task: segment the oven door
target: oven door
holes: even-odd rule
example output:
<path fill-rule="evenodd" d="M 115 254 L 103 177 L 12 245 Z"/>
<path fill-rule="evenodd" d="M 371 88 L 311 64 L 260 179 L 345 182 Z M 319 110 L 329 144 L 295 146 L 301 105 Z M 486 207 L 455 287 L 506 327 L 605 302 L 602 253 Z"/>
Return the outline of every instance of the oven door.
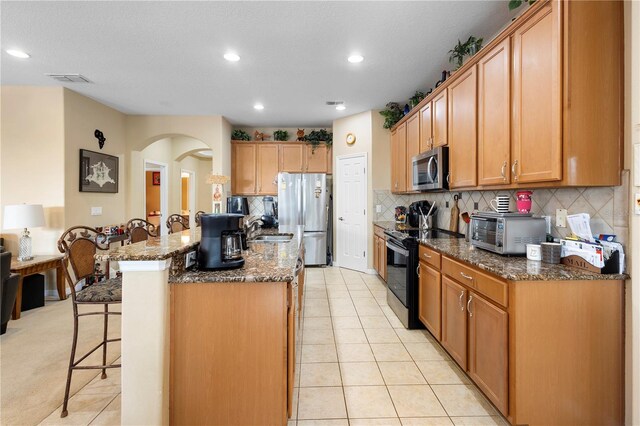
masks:
<path fill-rule="evenodd" d="M 409 256 L 409 251 L 405 248 L 400 246 L 393 241 L 395 240 L 389 240 L 385 243 L 388 249 L 387 254 L 387 280 L 388 288 L 405 307 L 407 307 L 407 291 Z"/>

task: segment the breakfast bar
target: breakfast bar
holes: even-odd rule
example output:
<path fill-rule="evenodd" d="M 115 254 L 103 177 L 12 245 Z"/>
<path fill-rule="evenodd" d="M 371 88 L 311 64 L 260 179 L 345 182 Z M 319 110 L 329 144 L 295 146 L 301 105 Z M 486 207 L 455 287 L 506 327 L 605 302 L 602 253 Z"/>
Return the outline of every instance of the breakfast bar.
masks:
<path fill-rule="evenodd" d="M 292 229 L 277 242 L 249 242 L 248 250 L 242 252 L 245 262 L 242 268 L 219 271 L 189 270 L 185 268 L 186 254 L 198 249 L 200 241 L 200 228 L 186 231 L 118 248 L 96 256 L 99 260 L 117 261 L 123 274 L 122 335 L 122 424 L 227 424 L 234 422 L 244 424 L 285 424 L 291 411 L 293 380 L 295 365 L 299 308 L 303 288 L 302 229 Z"/>

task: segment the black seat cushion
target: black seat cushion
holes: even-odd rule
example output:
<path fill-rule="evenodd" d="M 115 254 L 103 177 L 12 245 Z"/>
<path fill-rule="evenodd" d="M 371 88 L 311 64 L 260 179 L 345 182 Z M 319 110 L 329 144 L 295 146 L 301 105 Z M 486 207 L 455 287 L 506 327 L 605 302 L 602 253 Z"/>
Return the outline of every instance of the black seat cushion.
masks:
<path fill-rule="evenodd" d="M 121 278 L 112 278 L 105 281 L 95 283 L 80 291 L 76 295 L 76 301 L 79 302 L 107 303 L 112 302 L 122 302 L 122 283 Z"/>

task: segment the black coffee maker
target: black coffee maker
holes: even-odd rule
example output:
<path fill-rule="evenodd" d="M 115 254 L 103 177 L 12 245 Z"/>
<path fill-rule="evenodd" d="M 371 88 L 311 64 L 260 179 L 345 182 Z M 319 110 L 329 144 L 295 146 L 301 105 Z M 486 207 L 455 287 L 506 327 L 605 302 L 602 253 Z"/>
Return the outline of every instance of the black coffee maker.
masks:
<path fill-rule="evenodd" d="M 247 249 L 246 235 L 242 228 L 241 224 L 244 217 L 242 214 L 205 214 L 201 216 L 201 239 L 198 257 L 199 269 L 206 270 L 212 270 L 233 269 L 242 267 L 245 261 L 242 257 L 242 251 Z"/>

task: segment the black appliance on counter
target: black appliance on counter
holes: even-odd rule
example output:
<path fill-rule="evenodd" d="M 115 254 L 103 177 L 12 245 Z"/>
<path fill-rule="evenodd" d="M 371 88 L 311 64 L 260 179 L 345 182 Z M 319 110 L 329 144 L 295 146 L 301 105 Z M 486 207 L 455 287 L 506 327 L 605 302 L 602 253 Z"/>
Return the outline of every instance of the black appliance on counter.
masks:
<path fill-rule="evenodd" d="M 262 228 L 274 228 L 278 227 L 277 205 L 277 201 L 274 201 L 274 197 L 270 196 L 264 196 L 263 199 L 264 214 L 261 216 L 261 220 L 263 223 Z"/>
<path fill-rule="evenodd" d="M 234 214 L 249 215 L 249 208 L 248 201 L 247 197 L 237 196 L 228 196 L 227 199 L 227 213 Z"/>
<path fill-rule="evenodd" d="M 241 214 L 205 214 L 201 216 L 201 238 L 198 255 L 198 268 L 204 270 L 211 270 L 234 269 L 242 267 L 245 261 L 242 257 L 242 251 L 247 249 L 246 235 L 241 225 L 244 216 Z"/>
<path fill-rule="evenodd" d="M 429 213 L 432 203 L 427 200 L 423 200 L 414 202 L 409 205 L 407 221 L 410 227 L 420 227 L 420 218 L 422 214 L 425 216 Z M 435 207 L 431 213 L 432 215 L 436 213 L 437 207 Z"/>
<path fill-rule="evenodd" d="M 407 329 L 417 329 L 425 327 L 418 318 L 419 308 L 419 285 L 418 280 L 419 252 L 419 239 L 446 238 L 461 238 L 465 235 L 436 229 L 423 232 L 415 229 L 407 230 L 385 230 L 387 251 L 387 303 Z"/>

